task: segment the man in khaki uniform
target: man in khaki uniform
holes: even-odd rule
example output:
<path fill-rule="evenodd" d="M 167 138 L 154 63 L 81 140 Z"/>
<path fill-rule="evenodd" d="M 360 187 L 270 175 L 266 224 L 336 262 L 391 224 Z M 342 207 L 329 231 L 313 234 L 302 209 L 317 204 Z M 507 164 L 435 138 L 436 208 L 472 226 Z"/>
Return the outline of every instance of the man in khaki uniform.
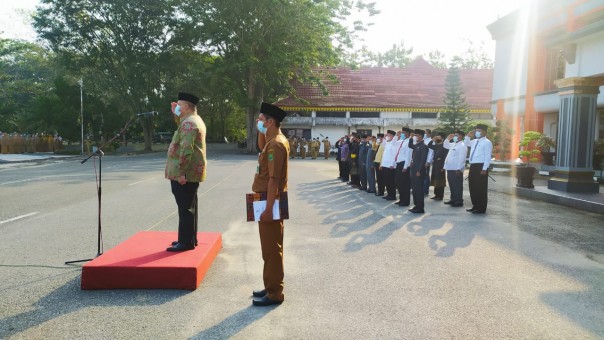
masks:
<path fill-rule="evenodd" d="M 262 255 L 264 263 L 263 275 L 264 289 L 253 291 L 254 301 L 253 306 L 265 306 L 280 304 L 284 301 L 283 288 L 284 271 L 283 266 L 283 236 L 284 226 L 283 219 L 274 220 L 272 211 L 275 201 L 280 193 L 287 191 L 289 145 L 286 138 L 281 132 L 280 125 L 286 114 L 282 109 L 266 103 L 262 103 L 259 116 L 257 120 L 257 128 L 265 137 L 265 142 L 261 145 L 262 151 L 259 156 L 259 163 L 252 187 L 252 191 L 256 193 L 267 193 L 266 210 L 260 215 L 259 227 Z"/>
<path fill-rule="evenodd" d="M 303 159 L 305 159 L 306 155 L 306 147 L 308 143 L 307 142 L 304 138 L 302 138 L 299 144 L 300 150 L 300 157 Z"/>
<path fill-rule="evenodd" d="M 316 150 L 316 139 L 313 138 L 310 142 L 310 149 L 311 157 L 312 159 L 316 159 L 317 155 Z"/>
<path fill-rule="evenodd" d="M 289 137 L 288 139 L 288 143 L 290 147 L 290 150 L 295 150 L 295 142 L 294 137 Z M 295 152 L 290 152 L 289 158 L 292 159 L 294 158 L 295 154 Z"/>
<path fill-rule="evenodd" d="M 329 155 L 331 147 L 330 140 L 329 142 L 328 137 L 324 137 L 326 138 L 322 141 L 324 148 L 324 159 L 329 159 Z"/>

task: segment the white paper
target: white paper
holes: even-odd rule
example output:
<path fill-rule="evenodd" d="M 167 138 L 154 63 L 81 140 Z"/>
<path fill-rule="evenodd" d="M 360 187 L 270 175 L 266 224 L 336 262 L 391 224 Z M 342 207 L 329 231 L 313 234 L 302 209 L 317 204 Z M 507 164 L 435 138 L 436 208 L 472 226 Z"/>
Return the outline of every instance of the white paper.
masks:
<path fill-rule="evenodd" d="M 265 200 L 261 200 L 263 201 L 253 201 L 254 219 L 255 221 L 259 221 L 260 219 L 261 214 L 265 211 L 267 201 Z M 279 220 L 280 218 L 279 201 L 277 198 L 274 202 L 273 209 L 273 220 Z"/>

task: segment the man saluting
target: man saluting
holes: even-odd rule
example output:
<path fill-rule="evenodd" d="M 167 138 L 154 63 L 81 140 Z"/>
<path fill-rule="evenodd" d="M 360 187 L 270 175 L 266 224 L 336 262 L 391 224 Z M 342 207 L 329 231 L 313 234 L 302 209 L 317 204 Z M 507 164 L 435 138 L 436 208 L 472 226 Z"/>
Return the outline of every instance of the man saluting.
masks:
<path fill-rule="evenodd" d="M 280 193 L 287 191 L 289 145 L 287 140 L 280 130 L 280 125 L 286 114 L 282 109 L 266 103 L 262 103 L 257 122 L 258 131 L 264 135 L 264 142 L 259 144 L 262 150 L 259 156 L 259 163 L 252 187 L 252 191 L 256 193 L 266 193 L 267 199 L 265 211 L 260 215 L 259 230 L 264 267 L 263 271 L 264 289 L 253 291 L 253 306 L 265 306 L 280 304 L 284 301 L 283 289 L 284 285 L 283 280 L 284 276 L 283 261 L 283 238 L 284 226 L 283 219 L 274 220 L 272 211 L 276 199 Z"/>

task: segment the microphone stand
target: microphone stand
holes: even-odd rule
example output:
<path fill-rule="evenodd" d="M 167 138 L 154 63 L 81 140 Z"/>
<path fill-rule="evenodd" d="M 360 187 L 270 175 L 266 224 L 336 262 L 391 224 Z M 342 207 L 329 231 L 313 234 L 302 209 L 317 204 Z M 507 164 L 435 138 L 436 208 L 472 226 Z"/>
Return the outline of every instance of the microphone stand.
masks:
<path fill-rule="evenodd" d="M 111 139 L 106 142 L 102 145 L 93 153 L 85 159 L 80 162 L 83 164 L 93 157 L 98 155 L 99 163 L 99 172 L 97 192 L 98 202 L 98 221 L 97 244 L 97 253 L 96 258 L 103 254 L 102 243 L 102 235 L 101 216 L 102 180 L 102 158 L 104 154 L 102 150 L 105 146 L 111 143 L 124 134 L 135 120 L 137 120 L 141 116 L 137 115 L 137 116 L 132 117 L 128 120 L 123 128 Z M 81 260 L 66 261 L 65 264 L 69 264 L 83 262 L 88 262 L 94 259 L 83 259 Z"/>

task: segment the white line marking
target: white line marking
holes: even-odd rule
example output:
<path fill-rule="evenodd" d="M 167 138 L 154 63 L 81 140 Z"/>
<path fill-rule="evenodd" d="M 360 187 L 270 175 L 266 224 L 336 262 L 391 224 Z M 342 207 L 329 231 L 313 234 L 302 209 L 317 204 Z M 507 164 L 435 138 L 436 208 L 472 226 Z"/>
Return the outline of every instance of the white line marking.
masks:
<path fill-rule="evenodd" d="M 33 212 L 31 213 L 15 217 L 4 221 L 0 221 L 0 224 L 2 224 L 14 221 L 21 219 L 38 214 L 40 212 Z"/>
<path fill-rule="evenodd" d="M 128 185 L 129 186 L 131 186 L 144 182 L 144 180 L 136 182 L 135 182 Z"/>
<path fill-rule="evenodd" d="M 92 176 L 92 174 L 73 174 L 71 175 L 53 175 L 37 177 L 28 179 L 9 182 L 4 182 L 0 183 L 0 186 L 5 185 L 20 183 L 39 180 L 43 180 L 52 178 L 71 177 L 79 177 Z"/>

